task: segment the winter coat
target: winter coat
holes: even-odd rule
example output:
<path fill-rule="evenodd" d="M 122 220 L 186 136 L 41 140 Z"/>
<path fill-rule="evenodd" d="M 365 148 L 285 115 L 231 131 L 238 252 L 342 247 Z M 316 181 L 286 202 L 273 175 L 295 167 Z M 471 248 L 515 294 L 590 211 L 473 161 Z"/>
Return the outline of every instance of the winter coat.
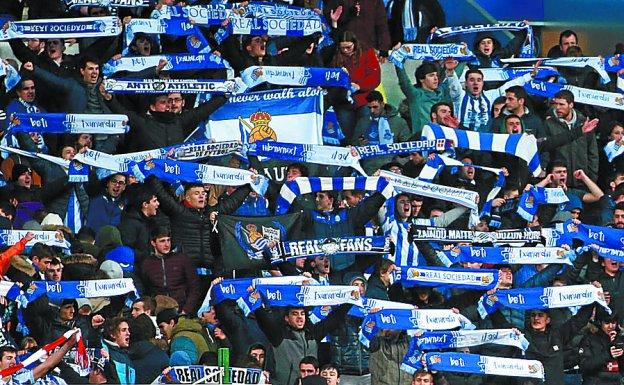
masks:
<path fill-rule="evenodd" d="M 306 356 L 317 357 L 318 343 L 332 331 L 336 329 L 344 320 L 344 316 L 352 306 L 344 304 L 333 310 L 327 317 L 317 324 L 306 323 L 303 329 L 295 330 L 284 324 L 283 317 L 279 320 L 265 308 L 258 309 L 255 313 L 261 328 L 273 346 L 276 359 L 276 373 L 271 382 L 276 385 L 290 385 L 299 375 L 299 361 Z"/>
<path fill-rule="evenodd" d="M 411 135 L 411 132 L 407 124 L 406 120 L 399 116 L 398 111 L 392 106 L 386 103 L 384 110 L 379 117 L 387 119 L 390 129 L 393 134 L 393 143 L 396 143 L 408 141 Z M 372 118 L 369 116 L 358 119 L 351 142 L 352 145 L 356 146 L 360 146 L 359 138 L 362 137 L 366 139 Z M 383 156 L 361 161 L 361 165 L 370 176 L 383 165 L 392 161 L 393 157 L 391 156 Z"/>
<path fill-rule="evenodd" d="M 369 372 L 368 366 L 369 354 L 368 350 L 359 340 L 359 330 L 361 323 L 361 319 L 351 316 L 347 316 L 344 323 L 331 334 L 331 353 L 332 361 L 338 368 L 341 374 L 365 375 Z"/>
<path fill-rule="evenodd" d="M 411 384 L 412 376 L 406 372 L 400 369 L 403 358 L 407 352 L 409 344 L 409 338 L 405 332 L 392 332 L 392 334 L 385 336 L 379 333 L 374 337 L 370 344 L 370 354 L 369 365 L 371 376 L 371 385 L 407 385 Z"/>
<path fill-rule="evenodd" d="M 370 49 L 363 50 L 361 55 L 357 61 L 352 55 L 350 62 L 349 60 L 344 66 L 349 74 L 350 81 L 356 84 L 361 88 L 352 94 L 352 98 L 354 102 L 354 106 L 357 108 L 364 106 L 367 104 L 366 98 L 371 91 L 378 87 L 381 81 L 381 69 L 375 53 L 373 49 L 369 48 Z"/>
<path fill-rule="evenodd" d="M 136 372 L 136 383 L 143 384 L 148 384 L 150 383 L 161 374 L 163 369 L 169 366 L 169 358 L 166 352 L 162 350 L 149 341 L 135 341 L 137 342 L 132 342 L 128 350 L 129 357 L 133 361 Z"/>
<path fill-rule="evenodd" d="M 105 193 L 94 198 L 90 199 L 86 225 L 92 229 L 97 233 L 102 226 L 109 225 L 117 226 L 120 222 L 121 218 L 122 208 L 124 200 L 120 198 L 112 198 Z"/>
<path fill-rule="evenodd" d="M 580 369 L 583 376 L 583 385 L 619 385 L 624 371 L 624 355 L 615 360 L 610 353 L 610 347 L 623 342 L 621 336 L 611 343 L 609 336 L 605 334 L 601 329 L 595 333 L 589 334 L 582 340 L 579 352 L 581 355 L 580 364 Z"/>
<path fill-rule="evenodd" d="M 172 240 L 176 245 L 181 247 L 183 252 L 191 259 L 196 266 L 201 267 L 213 268 L 216 258 L 211 251 L 211 235 L 213 226 L 210 220 L 210 213 L 215 211 L 222 215 L 232 214 L 243 202 L 251 190 L 248 185 L 240 187 L 226 198 L 222 200 L 215 206 L 207 206 L 203 209 L 192 209 L 180 203 L 166 191 L 165 187 L 155 178 L 149 178 L 148 180 L 158 198 L 161 210 L 169 216 L 171 223 L 176 223 L 172 228 Z"/>
<path fill-rule="evenodd" d="M 198 307 L 200 299 L 200 281 L 195 268 L 191 260 L 183 253 L 172 252 L 164 256 L 158 256 L 151 254 L 143 261 L 141 270 L 143 283 L 145 288 L 146 294 L 151 296 L 160 295 L 165 295 L 175 299 L 178 303 L 181 310 L 188 314 L 193 313 Z"/>
<path fill-rule="evenodd" d="M 132 360 L 131 360 L 127 350 L 121 348 L 115 343 L 105 339 L 103 343 L 104 349 L 108 352 L 110 361 L 105 370 L 106 377 L 110 383 L 123 384 L 133 384 L 137 383 L 136 378 L 136 369 Z"/>
<path fill-rule="evenodd" d="M 185 111 L 180 114 L 176 114 L 171 112 L 159 112 L 151 111 L 145 114 L 127 110 L 116 98 L 111 99 L 107 104 L 114 113 L 125 114 L 128 116 L 131 129 L 129 136 L 126 140 L 129 146 L 129 151 L 140 151 L 154 149 L 182 143 L 187 136 L 190 135 L 200 122 L 207 119 L 209 115 L 226 103 L 226 97 L 219 95 L 193 109 Z"/>
<path fill-rule="evenodd" d="M 180 317 L 177 322 L 172 331 L 172 338 L 170 344 L 170 352 L 172 353 L 176 351 L 186 351 L 189 355 L 193 364 L 197 364 L 203 353 L 210 351 L 217 352 L 217 346 L 211 342 L 209 345 L 209 340 L 205 334 L 206 333 L 203 327 L 197 319 L 192 319 L 184 317 Z"/>
<path fill-rule="evenodd" d="M 566 145 L 560 147 L 550 152 L 550 160 L 561 159 L 567 164 L 568 175 L 577 170 L 582 169 L 591 180 L 597 180 L 598 174 L 598 164 L 599 158 L 597 144 L 595 134 L 591 132 Z M 553 136 L 565 132 L 570 131 L 565 123 L 561 122 L 552 109 L 546 119 L 545 132 L 547 136 Z M 573 128 L 575 127 L 582 126 L 586 118 L 576 110 L 576 120 L 573 124 Z M 583 183 L 573 178 L 568 178 L 569 187 L 577 187 L 586 188 Z"/>

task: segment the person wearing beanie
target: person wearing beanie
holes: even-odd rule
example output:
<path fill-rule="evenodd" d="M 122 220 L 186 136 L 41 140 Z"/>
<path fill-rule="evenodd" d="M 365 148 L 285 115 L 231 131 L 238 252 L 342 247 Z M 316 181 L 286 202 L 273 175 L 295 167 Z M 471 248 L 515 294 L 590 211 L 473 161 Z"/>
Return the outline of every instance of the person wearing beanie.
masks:
<path fill-rule="evenodd" d="M 96 257 L 99 261 L 103 260 L 105 255 L 109 253 L 112 250 L 118 247 L 123 245 L 121 237 L 120 231 L 116 226 L 106 225 L 101 228 L 97 233 L 95 240 L 95 244 L 100 250 L 100 254 Z"/>
<path fill-rule="evenodd" d="M 42 202 L 41 188 L 34 186 L 31 167 L 25 164 L 15 163 L 13 166 L 11 173 L 11 180 L 8 189 L 11 195 L 18 197 L 20 202 Z"/>
<path fill-rule="evenodd" d="M 596 310 L 595 323 L 598 329 L 592 333 L 588 333 L 581 342 L 579 350 L 580 356 L 579 364 L 583 379 L 583 384 L 596 385 L 616 385 L 621 384 L 622 376 L 622 372 L 624 372 L 624 339 L 620 333 L 620 327 L 618 323 L 618 314 L 614 312 L 610 314 L 601 308 Z"/>
<path fill-rule="evenodd" d="M 169 343 L 170 352 L 183 351 L 187 353 L 191 360 L 192 364 L 197 364 L 202 354 L 209 351 L 216 351 L 220 346 L 208 339 L 199 320 L 182 316 L 174 309 L 166 309 L 157 314 L 157 323 L 162 335 Z"/>

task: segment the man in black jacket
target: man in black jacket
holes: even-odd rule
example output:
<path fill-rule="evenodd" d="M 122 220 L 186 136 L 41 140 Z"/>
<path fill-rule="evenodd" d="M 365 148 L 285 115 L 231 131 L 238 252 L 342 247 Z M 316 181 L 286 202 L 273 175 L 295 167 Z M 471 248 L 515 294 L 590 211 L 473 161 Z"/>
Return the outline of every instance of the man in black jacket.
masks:
<path fill-rule="evenodd" d="M 596 316 L 596 321 L 599 328 L 595 333 L 590 333 L 582 340 L 579 352 L 581 356 L 580 363 L 580 368 L 583 375 L 583 384 L 592 385 L 617 385 L 621 383 L 622 375 L 624 371 L 624 341 L 618 333 L 618 316 L 613 312 L 610 316 L 602 309 L 598 309 Z"/>
<path fill-rule="evenodd" d="M 155 177 L 149 177 L 147 181 L 154 191 L 164 213 L 168 215 L 172 224 L 172 239 L 175 245 L 181 246 L 183 252 L 193 261 L 196 266 L 214 270 L 216 266 L 216 256 L 213 254 L 211 236 L 213 236 L 213 222 L 216 217 L 214 213 L 231 214 L 240 206 L 251 191 L 248 185 L 242 186 L 214 206 L 208 206 L 207 191 L 202 184 L 189 184 L 185 185 L 182 203 L 173 197 Z"/>
<path fill-rule="evenodd" d="M 182 143 L 187 136 L 191 134 L 200 122 L 205 120 L 216 110 L 226 102 L 226 97 L 221 95 L 215 96 L 208 101 L 194 108 L 179 114 L 171 112 L 167 94 L 161 94 L 151 95 L 149 105 L 149 111 L 145 113 L 138 113 L 128 110 L 111 94 L 101 90 L 104 97 L 113 113 L 128 115 L 131 130 L 126 141 L 130 151 L 140 151 L 154 149 Z"/>

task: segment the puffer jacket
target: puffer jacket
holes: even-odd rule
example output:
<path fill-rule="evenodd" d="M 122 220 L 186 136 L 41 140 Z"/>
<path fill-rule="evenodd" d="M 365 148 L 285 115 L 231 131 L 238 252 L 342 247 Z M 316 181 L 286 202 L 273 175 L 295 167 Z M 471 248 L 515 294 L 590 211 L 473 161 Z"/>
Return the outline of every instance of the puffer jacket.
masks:
<path fill-rule="evenodd" d="M 166 191 L 165 187 L 155 177 L 149 177 L 148 182 L 152 187 L 160 203 L 160 207 L 169 217 L 176 226 L 172 226 L 172 242 L 181 247 L 181 251 L 187 255 L 197 267 L 215 268 L 215 258 L 212 252 L 211 245 L 211 234 L 213 227 L 210 221 L 210 213 L 215 211 L 222 215 L 232 214 L 243 202 L 252 189 L 248 185 L 242 186 L 214 206 L 206 206 L 203 210 L 189 208 L 180 203 Z"/>
<path fill-rule="evenodd" d="M 188 314 L 192 314 L 198 308 L 200 297 L 200 281 L 192 262 L 187 256 L 181 253 L 172 252 L 161 257 L 152 254 L 143 261 L 141 272 L 146 294 L 151 296 L 160 295 L 166 295 L 176 300 L 180 306 L 180 310 Z"/>
<path fill-rule="evenodd" d="M 347 316 L 345 321 L 331 336 L 331 355 L 333 362 L 338 368 L 341 374 L 362 375 L 369 373 L 368 364 L 370 354 L 367 349 L 359 340 L 359 328 L 361 324 L 361 319 L 355 317 Z"/>
<path fill-rule="evenodd" d="M 149 341 L 136 341 L 131 344 L 128 352 L 130 357 L 134 364 L 136 371 L 136 382 L 142 384 L 150 383 L 161 374 L 163 369 L 167 367 L 169 363 L 169 358 L 166 352 L 162 350 Z"/>

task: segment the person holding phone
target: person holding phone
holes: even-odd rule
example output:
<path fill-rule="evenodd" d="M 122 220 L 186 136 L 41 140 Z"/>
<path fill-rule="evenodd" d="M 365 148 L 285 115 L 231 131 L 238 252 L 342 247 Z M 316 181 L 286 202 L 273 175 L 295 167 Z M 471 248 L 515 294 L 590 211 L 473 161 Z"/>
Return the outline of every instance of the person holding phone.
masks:
<path fill-rule="evenodd" d="M 580 358 L 580 368 L 582 375 L 584 385 L 603 385 L 620 384 L 624 370 L 624 339 L 620 333 L 620 329 L 618 323 L 618 316 L 615 312 L 608 314 L 602 309 L 597 309 L 596 318 L 596 325 L 599 329 L 594 333 L 590 333 L 582 340 L 579 350 Z"/>

